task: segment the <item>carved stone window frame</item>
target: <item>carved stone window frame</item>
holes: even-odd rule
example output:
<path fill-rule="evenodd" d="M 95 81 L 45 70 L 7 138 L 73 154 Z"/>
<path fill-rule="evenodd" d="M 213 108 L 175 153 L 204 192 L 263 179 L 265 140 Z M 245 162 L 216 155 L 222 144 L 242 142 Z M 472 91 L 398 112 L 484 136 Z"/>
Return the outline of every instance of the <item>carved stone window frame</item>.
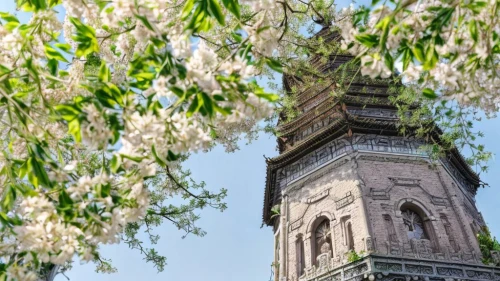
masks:
<path fill-rule="evenodd" d="M 304 240 L 309 241 L 304 244 L 309 244 L 311 266 L 317 265 L 316 259 L 318 255 L 316 248 L 316 238 L 315 236 L 317 227 L 325 220 L 328 220 L 330 228 L 331 251 L 332 253 L 331 257 L 336 256 L 334 231 L 333 227 L 335 224 L 336 219 L 331 213 L 327 212 L 321 212 L 317 214 L 311 219 L 307 227 L 307 233 Z"/>

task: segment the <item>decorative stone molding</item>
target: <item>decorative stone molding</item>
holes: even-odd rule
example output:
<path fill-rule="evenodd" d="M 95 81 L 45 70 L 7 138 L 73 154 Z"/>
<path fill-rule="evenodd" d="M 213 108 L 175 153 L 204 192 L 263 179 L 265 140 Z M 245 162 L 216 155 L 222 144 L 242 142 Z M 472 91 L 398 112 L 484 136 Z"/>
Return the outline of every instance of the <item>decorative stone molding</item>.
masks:
<path fill-rule="evenodd" d="M 390 194 L 393 188 L 398 187 L 418 188 L 422 190 L 430 199 L 433 204 L 437 206 L 443 206 L 445 207 L 449 205 L 449 203 L 447 199 L 430 194 L 421 184 L 421 179 L 406 178 L 392 177 L 388 177 L 391 182 L 390 186 L 385 189 L 380 190 L 374 189 L 370 189 L 370 196 L 375 200 L 390 200 Z"/>
<path fill-rule="evenodd" d="M 346 280 L 393 281 L 411 281 L 415 280 L 426 281 L 445 281 L 449 280 L 460 281 L 483 281 L 500 280 L 500 268 L 496 267 L 477 265 L 468 265 L 461 262 L 423 261 L 415 258 L 396 258 L 388 256 L 371 254 L 356 262 L 334 266 L 334 264 L 327 264 L 331 268 L 326 272 L 313 267 L 306 270 L 307 274 L 300 281 L 342 281 Z"/>
<path fill-rule="evenodd" d="M 300 177 L 305 175 L 313 170 L 329 161 L 334 159 L 345 153 L 355 151 L 373 151 L 424 156 L 425 154 L 419 149 L 424 143 L 423 141 L 416 139 L 411 140 L 403 137 L 392 137 L 373 135 L 354 135 L 352 141 L 347 137 L 336 139 L 326 144 L 304 156 L 299 160 L 283 168 L 277 169 L 277 187 L 283 188 L 292 181 Z"/>
<path fill-rule="evenodd" d="M 389 110 L 376 108 L 367 108 L 363 109 L 353 108 L 348 108 L 348 112 L 359 116 L 368 117 L 386 118 L 389 119 L 396 119 L 398 118 L 397 111 L 393 110 Z"/>
<path fill-rule="evenodd" d="M 320 254 L 317 258 L 317 263 L 316 274 L 321 274 L 328 271 L 331 267 L 330 265 L 331 263 L 330 253 L 322 253 L 324 254 Z"/>
<path fill-rule="evenodd" d="M 391 271 L 396 272 L 402 272 L 403 270 L 403 265 L 399 263 L 394 263 L 378 262 L 374 262 L 375 267 L 374 268 L 375 270 L 379 270 L 383 272 Z"/>
<path fill-rule="evenodd" d="M 294 190 L 303 188 L 303 187 L 311 184 L 323 177 L 325 175 L 331 174 L 333 171 L 350 161 L 347 159 L 340 159 L 331 164 L 326 167 L 308 177 L 301 180 L 297 182 L 292 183 L 288 188 L 287 191 L 290 192 Z"/>
<path fill-rule="evenodd" d="M 335 200 L 336 208 L 338 210 L 349 205 L 350 204 L 354 202 L 354 197 L 350 191 L 348 192 L 347 192 L 345 196 L 337 200 Z"/>
<path fill-rule="evenodd" d="M 292 231 L 299 228 L 301 225 L 302 227 L 303 222 L 303 218 L 299 218 L 299 219 L 295 221 L 290 224 L 290 231 Z"/>
<path fill-rule="evenodd" d="M 323 199 L 329 195 L 329 189 L 325 190 L 312 196 L 307 199 L 307 203 L 309 204 L 317 202 Z"/>

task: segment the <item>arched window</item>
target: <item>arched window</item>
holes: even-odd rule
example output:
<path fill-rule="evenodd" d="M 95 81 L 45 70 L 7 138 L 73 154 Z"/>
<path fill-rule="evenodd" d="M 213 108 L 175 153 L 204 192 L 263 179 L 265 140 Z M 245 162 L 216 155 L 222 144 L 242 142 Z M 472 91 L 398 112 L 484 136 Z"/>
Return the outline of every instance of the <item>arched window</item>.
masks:
<path fill-rule="evenodd" d="M 296 251 L 297 271 L 297 276 L 299 277 L 303 275 L 304 274 L 305 264 L 304 246 L 304 242 L 302 236 L 300 235 L 297 240 L 296 243 Z"/>
<path fill-rule="evenodd" d="M 354 239 L 352 227 L 351 218 L 350 216 L 345 216 L 341 218 L 341 227 L 343 244 L 347 246 L 347 250 L 354 250 Z"/>
<path fill-rule="evenodd" d="M 429 242 L 430 251 L 435 252 L 440 252 L 440 246 L 438 242 L 438 237 L 436 234 L 432 221 L 427 217 L 432 215 L 425 213 L 421 207 L 411 202 L 407 202 L 400 207 L 405 228 L 406 228 L 409 241 L 410 240 L 423 240 L 419 242 L 426 243 L 424 240 Z"/>
<path fill-rule="evenodd" d="M 316 264 L 318 256 L 325 253 L 329 253 L 332 258 L 332 242 L 330 226 L 330 222 L 328 218 L 323 218 L 320 222 L 315 229 L 314 234 L 314 247 L 313 264 Z"/>
<path fill-rule="evenodd" d="M 428 236 L 425 231 L 424 224 L 422 217 L 417 213 L 410 209 L 404 209 L 406 210 L 402 210 L 402 213 L 404 224 L 406 228 L 409 240 L 410 239 L 428 239 Z"/>

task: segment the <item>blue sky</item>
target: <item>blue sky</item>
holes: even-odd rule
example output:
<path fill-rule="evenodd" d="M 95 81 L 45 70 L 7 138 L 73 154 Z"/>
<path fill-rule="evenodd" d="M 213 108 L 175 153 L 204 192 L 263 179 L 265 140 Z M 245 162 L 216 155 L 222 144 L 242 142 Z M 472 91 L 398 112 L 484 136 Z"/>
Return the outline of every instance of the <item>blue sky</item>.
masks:
<path fill-rule="evenodd" d="M 141 255 L 136 251 L 128 249 L 126 244 L 103 246 L 102 251 L 105 257 L 111 258 L 119 273 L 109 274 L 95 274 L 93 264 L 80 265 L 77 261 L 67 275 L 71 281 L 98 281 L 111 280 L 130 281 L 143 280 L 154 281 L 158 280 L 193 281 L 205 280 L 230 281 L 266 281 L 270 279 L 273 250 L 273 236 L 271 228 L 261 228 L 261 222 L 265 180 L 265 163 L 263 155 L 270 157 L 277 155 L 275 137 L 262 134 L 258 140 L 249 145 L 242 145 L 241 150 L 231 154 L 226 154 L 220 146 L 207 154 L 196 154 L 187 162 L 187 167 L 191 169 L 196 180 L 205 181 L 210 189 L 217 190 L 223 187 L 228 189 L 228 209 L 224 213 L 208 209 L 202 211 L 199 224 L 208 234 L 204 237 L 189 236 L 182 240 L 180 231 L 168 224 L 157 229 L 157 233 L 162 237 L 156 248 L 161 254 L 166 255 L 168 264 L 163 272 L 158 273 L 151 264 L 146 264 Z M 490 172 L 481 178 L 491 186 L 479 190 L 476 203 L 494 235 L 500 236 L 500 222 L 497 217 L 500 194 L 500 166 L 495 158 L 490 164 Z M 500 156 L 500 119 L 482 121 L 476 128 L 486 133 L 483 142 L 490 151 Z M 13 1 L 0 0 L 3 4 L 0 10 L 14 12 Z M 57 276 L 56 281 L 65 281 L 65 276 Z"/>

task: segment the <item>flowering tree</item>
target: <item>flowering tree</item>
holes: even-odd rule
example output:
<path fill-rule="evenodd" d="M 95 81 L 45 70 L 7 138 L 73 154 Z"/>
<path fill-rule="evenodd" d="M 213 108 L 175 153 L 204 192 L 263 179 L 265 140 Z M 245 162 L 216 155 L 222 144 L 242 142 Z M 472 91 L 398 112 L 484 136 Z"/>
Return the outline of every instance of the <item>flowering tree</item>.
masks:
<path fill-rule="evenodd" d="M 338 90 L 336 94 L 341 94 L 343 84 L 349 84 L 357 73 L 370 78 L 393 79 L 399 84 L 403 81 L 405 86 L 395 90 L 400 95 L 393 101 L 400 109 L 403 131 L 407 125 L 420 128 L 419 134 L 432 142 L 430 149 L 437 151 L 453 147 L 468 148 L 471 156 L 466 160 L 480 171 L 487 170 L 486 161 L 492 156 L 476 140 L 483 135 L 473 129 L 473 121 L 479 121 L 483 113 L 488 117 L 495 116 L 499 109 L 500 95 L 498 88 L 498 63 L 500 46 L 498 14 L 500 1 L 461 1 L 373 0 L 370 7 L 352 7 L 337 9 L 335 1 L 325 0 L 297 1 L 277 1 L 266 6 L 274 8 L 267 10 L 270 25 L 277 27 L 277 51 L 273 55 L 283 66 L 285 72 L 311 76 L 308 87 L 318 87 L 318 84 L 335 85 Z M 323 69 L 317 69 L 317 60 L 309 60 L 311 56 L 335 59 L 335 54 L 353 54 L 356 58 L 346 76 L 345 69 L 339 69 L 337 73 L 327 72 Z M 322 27 L 341 35 L 342 40 L 333 42 L 315 34 Z M 293 109 L 293 96 L 288 100 L 284 100 L 282 110 L 287 111 L 285 115 L 294 117 Z M 444 131 L 439 140 L 431 140 L 430 136 L 438 124 Z M 409 104 L 420 103 L 422 107 L 408 116 Z"/>
<path fill-rule="evenodd" d="M 35 280 L 40 277 L 51 279 L 55 270 L 69 263 L 77 254 L 82 261 L 96 261 L 103 272 L 113 269 L 99 253 L 99 245 L 124 241 L 141 252 L 161 270 L 166 260 L 153 249 L 146 249 L 135 234 L 144 227 L 153 242 L 159 238 L 149 231 L 166 219 L 188 233 L 203 234 L 193 223 L 197 218 L 193 210 L 207 206 L 224 209 L 225 190 L 211 194 L 200 184 L 191 181 L 189 172 L 182 169 L 181 163 L 192 152 L 207 150 L 218 142 L 231 151 L 242 133 L 253 137 L 257 122 L 272 115 L 271 105 L 279 96 L 266 93 L 252 78 L 258 75 L 283 71 L 313 74 L 315 84 L 326 79 L 308 60 L 314 53 L 326 57 L 338 52 L 351 52 L 358 56 L 362 74 L 372 77 L 389 77 L 395 70 L 396 61 L 402 61 L 403 76 L 419 85 L 427 98 L 456 99 L 459 106 L 472 106 L 491 112 L 497 112 L 496 64 L 498 45 L 497 1 L 392 1 L 370 8 L 337 10 L 333 1 L 321 0 L 120 0 L 17 0 L 18 9 L 32 14 L 29 23 L 21 23 L 14 14 L 0 13 L 0 101 L 2 153 L 0 175 L 1 184 L 0 217 L 1 226 L 0 273 L 6 280 Z M 320 37 L 309 38 L 320 24 L 342 33 L 343 44 L 333 48 Z M 282 113 L 292 116 L 293 100 L 287 96 L 282 99 Z M 167 199 L 179 195 L 188 200 L 181 206 L 170 206 Z M 65 18 L 61 22 L 57 16 L 62 11 Z"/>
<path fill-rule="evenodd" d="M 401 75 L 406 82 L 418 85 L 418 90 L 425 98 L 440 102 L 424 109 L 425 114 L 435 117 L 446 130 L 443 143 L 470 148 L 469 164 L 475 165 L 482 171 L 487 169 L 485 162 L 491 157 L 490 153 L 484 150 L 484 146 L 476 144 L 476 138 L 482 136 L 481 132 L 472 131 L 472 121 L 481 119 L 475 114 L 480 111 L 494 117 L 499 109 L 500 99 L 498 65 L 500 46 L 499 1 L 492 0 L 480 1 L 445 0 L 429 1 L 406 0 L 384 1 L 373 0 L 371 8 L 364 7 L 353 13 L 352 21 L 340 25 L 345 48 L 357 55 L 361 61 L 361 74 L 373 77 L 388 77 L 395 71 L 397 62 L 401 63 Z M 422 125 L 420 112 L 414 116 L 413 125 Z"/>
<path fill-rule="evenodd" d="M 180 1 L 19 0 L 17 4 L 19 9 L 33 14 L 29 23 L 21 23 L 14 14 L 1 13 L 0 42 L 0 97 L 3 154 L 0 175 L 2 192 L 0 217 L 2 242 L 0 274 L 8 280 L 35 280 L 40 277 L 53 278 L 54 269 L 71 261 L 76 254 L 83 261 L 97 261 L 99 270 L 110 271 L 112 267 L 99 255 L 99 245 L 124 241 L 141 252 L 161 270 L 166 260 L 153 249 L 145 249 L 135 235 L 141 227 L 145 228 L 153 243 L 158 238 L 149 231 L 167 219 L 188 233 L 203 234 L 193 223 L 197 218 L 193 210 L 207 206 L 224 209 L 223 199 L 225 192 L 214 194 L 204 189 L 204 185 L 193 182 L 179 164 L 192 152 L 206 150 L 216 143 L 221 143 L 231 150 L 241 133 L 252 133 L 258 121 L 271 115 L 270 103 L 278 97 L 266 93 L 251 79 L 260 60 L 256 53 L 271 51 L 256 30 L 251 30 L 225 55 L 210 48 L 199 37 L 218 23 L 223 25 L 226 16 L 253 21 L 251 9 L 242 10 L 234 0 Z M 165 200 L 177 195 L 189 200 L 182 206 L 171 206 Z M 64 21 L 58 20 L 57 13 L 64 9 Z"/>

